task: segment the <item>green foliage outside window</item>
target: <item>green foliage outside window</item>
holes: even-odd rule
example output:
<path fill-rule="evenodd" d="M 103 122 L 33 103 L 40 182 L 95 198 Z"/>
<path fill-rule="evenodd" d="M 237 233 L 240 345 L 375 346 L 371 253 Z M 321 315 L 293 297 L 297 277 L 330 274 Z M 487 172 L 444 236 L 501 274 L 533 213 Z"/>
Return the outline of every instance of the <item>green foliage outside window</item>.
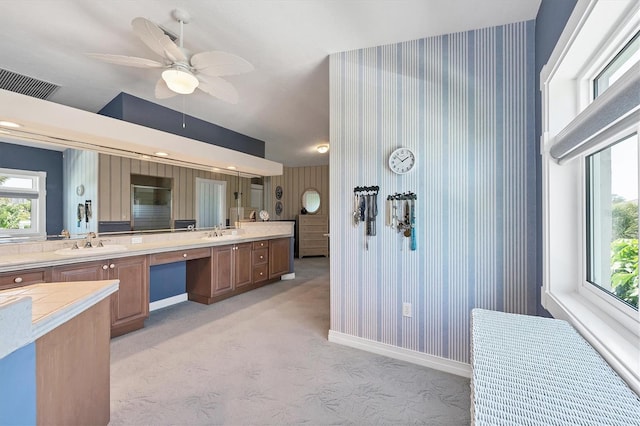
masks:
<path fill-rule="evenodd" d="M 613 229 L 613 240 L 611 244 L 611 287 L 616 296 L 633 306 L 638 307 L 638 203 L 631 201 L 624 201 L 614 196 L 612 209 Z"/>
<path fill-rule="evenodd" d="M 0 229 L 21 229 L 20 222 L 30 224 L 31 216 L 31 202 L 27 200 L 21 203 L 13 203 L 11 199 L 5 198 L 0 198 Z M 30 225 L 27 225 L 23 228 L 30 228 Z"/>

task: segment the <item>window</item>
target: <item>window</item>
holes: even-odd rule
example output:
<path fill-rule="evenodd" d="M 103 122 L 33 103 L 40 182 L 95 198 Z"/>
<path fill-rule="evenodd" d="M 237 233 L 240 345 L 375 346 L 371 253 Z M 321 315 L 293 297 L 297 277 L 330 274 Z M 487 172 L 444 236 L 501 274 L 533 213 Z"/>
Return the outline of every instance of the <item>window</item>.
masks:
<path fill-rule="evenodd" d="M 636 63 L 640 60 L 640 32 L 637 32 L 631 40 L 606 66 L 603 70 L 594 80 L 594 99 L 600 95 Z"/>
<path fill-rule="evenodd" d="M 0 169 L 0 237 L 10 237 L 23 235 L 27 236 L 46 235 L 45 224 L 45 199 L 46 173 L 7 169 Z"/>
<path fill-rule="evenodd" d="M 634 134 L 606 148 L 587 157 L 587 241 L 587 281 L 638 310 L 638 135 Z"/>
<path fill-rule="evenodd" d="M 570 322 L 636 392 L 640 393 L 640 316 L 638 312 L 638 135 L 640 131 L 640 35 L 640 4 L 635 0 L 578 0 L 568 23 L 541 74 L 542 100 L 543 281 L 542 304 L 553 316 Z"/>

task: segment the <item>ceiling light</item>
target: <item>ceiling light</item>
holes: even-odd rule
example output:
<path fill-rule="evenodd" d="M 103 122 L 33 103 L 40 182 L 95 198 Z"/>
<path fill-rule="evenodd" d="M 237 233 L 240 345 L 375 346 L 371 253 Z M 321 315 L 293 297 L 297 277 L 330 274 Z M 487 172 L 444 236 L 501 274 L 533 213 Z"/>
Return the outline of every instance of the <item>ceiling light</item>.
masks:
<path fill-rule="evenodd" d="M 158 156 L 165 157 L 169 155 L 168 153 L 164 152 L 155 152 L 154 154 Z"/>
<path fill-rule="evenodd" d="M 0 121 L 0 126 L 4 127 L 17 128 L 21 127 L 21 125 L 17 123 L 8 121 Z"/>
<path fill-rule="evenodd" d="M 175 68 L 168 69 L 162 72 L 162 77 L 171 91 L 181 94 L 191 94 L 198 87 L 199 81 L 190 71 L 182 67 L 173 67 Z"/>
<path fill-rule="evenodd" d="M 236 170 L 236 167 L 234 166 L 228 166 L 227 169 L 232 170 Z"/>
<path fill-rule="evenodd" d="M 316 149 L 318 153 L 324 154 L 325 153 L 329 151 L 329 145 L 327 144 L 321 144 L 323 145 L 318 145 Z"/>

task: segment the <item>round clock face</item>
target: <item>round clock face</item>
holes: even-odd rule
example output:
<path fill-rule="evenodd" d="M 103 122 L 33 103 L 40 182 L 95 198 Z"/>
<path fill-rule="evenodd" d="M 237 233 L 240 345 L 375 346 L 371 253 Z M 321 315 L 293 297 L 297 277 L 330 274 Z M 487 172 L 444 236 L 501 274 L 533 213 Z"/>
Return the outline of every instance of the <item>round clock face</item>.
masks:
<path fill-rule="evenodd" d="M 389 157 L 389 166 L 392 171 L 398 174 L 404 174 L 409 172 L 415 166 L 416 160 L 415 154 L 411 150 L 407 148 L 399 148 L 394 150 Z"/>

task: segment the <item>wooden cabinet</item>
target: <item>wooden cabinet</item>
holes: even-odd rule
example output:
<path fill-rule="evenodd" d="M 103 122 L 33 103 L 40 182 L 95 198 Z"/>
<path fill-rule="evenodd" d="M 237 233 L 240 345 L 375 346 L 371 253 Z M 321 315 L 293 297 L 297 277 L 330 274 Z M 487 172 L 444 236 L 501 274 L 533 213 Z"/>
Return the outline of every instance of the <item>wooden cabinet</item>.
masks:
<path fill-rule="evenodd" d="M 281 238 L 272 240 L 269 243 L 269 279 L 273 279 L 278 278 L 284 274 L 289 273 L 291 269 L 290 261 L 291 251 L 291 238 Z"/>
<path fill-rule="evenodd" d="M 120 279 L 119 290 L 111 296 L 111 336 L 117 336 L 143 327 L 149 312 L 149 297 L 148 264 L 146 256 L 135 256 L 125 258 L 102 261 L 88 262 L 61 266 L 52 268 L 51 281 L 88 281 L 110 279 Z"/>
<path fill-rule="evenodd" d="M 297 220 L 298 256 L 302 259 L 305 256 L 329 256 L 328 227 L 328 215 L 298 215 Z"/>
<path fill-rule="evenodd" d="M 236 244 L 212 247 L 210 261 L 205 263 L 206 259 L 197 260 L 191 267 L 187 266 L 187 290 L 189 300 L 209 304 L 236 294 L 238 289 L 248 289 L 252 283 L 251 243 Z M 209 266 L 210 275 L 203 273 L 203 265 Z"/>
<path fill-rule="evenodd" d="M 49 276 L 50 274 L 48 269 L 35 269 L 31 270 L 27 270 L 18 272 L 0 273 L 0 290 L 4 290 L 12 288 L 45 282 L 49 281 Z"/>
<path fill-rule="evenodd" d="M 253 283 L 263 283 L 269 279 L 268 269 L 269 261 L 269 243 L 268 239 L 263 241 L 258 241 L 253 243 L 252 248 L 252 277 Z"/>
<path fill-rule="evenodd" d="M 151 254 L 149 257 L 149 262 L 150 266 L 184 261 L 190 261 L 192 260 L 210 257 L 211 253 L 211 248 L 201 248 L 199 249 L 192 249 Z"/>

